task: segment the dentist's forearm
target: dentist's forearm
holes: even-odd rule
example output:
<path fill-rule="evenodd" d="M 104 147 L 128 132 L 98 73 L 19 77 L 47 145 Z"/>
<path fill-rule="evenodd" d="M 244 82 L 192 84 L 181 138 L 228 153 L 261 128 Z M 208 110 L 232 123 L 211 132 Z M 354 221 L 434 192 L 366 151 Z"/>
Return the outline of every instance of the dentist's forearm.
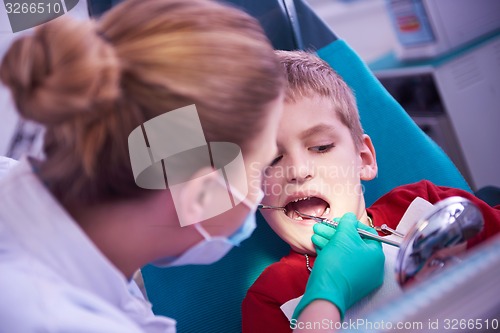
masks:
<path fill-rule="evenodd" d="M 342 322 L 338 308 L 332 303 L 325 300 L 315 300 L 308 305 L 301 313 L 296 323 L 296 329 L 294 329 L 293 333 L 308 332 L 308 333 L 315 332 L 336 332 L 335 327 L 339 327 L 334 323 Z M 311 329 L 311 327 L 317 327 L 317 329 Z"/>

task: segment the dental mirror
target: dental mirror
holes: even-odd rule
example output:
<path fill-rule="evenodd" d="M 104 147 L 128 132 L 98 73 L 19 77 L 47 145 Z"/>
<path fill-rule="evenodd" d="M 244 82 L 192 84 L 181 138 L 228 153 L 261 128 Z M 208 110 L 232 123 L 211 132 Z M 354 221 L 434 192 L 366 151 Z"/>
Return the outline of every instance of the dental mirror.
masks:
<path fill-rule="evenodd" d="M 437 203 L 431 211 L 421 219 L 417 223 L 405 236 L 401 244 L 396 261 L 396 278 L 400 285 L 405 287 L 415 281 L 419 281 L 451 264 L 460 262 L 460 255 L 464 253 L 466 248 L 466 241 L 478 234 L 484 226 L 484 219 L 478 207 L 467 199 L 460 197 L 451 197 Z"/>

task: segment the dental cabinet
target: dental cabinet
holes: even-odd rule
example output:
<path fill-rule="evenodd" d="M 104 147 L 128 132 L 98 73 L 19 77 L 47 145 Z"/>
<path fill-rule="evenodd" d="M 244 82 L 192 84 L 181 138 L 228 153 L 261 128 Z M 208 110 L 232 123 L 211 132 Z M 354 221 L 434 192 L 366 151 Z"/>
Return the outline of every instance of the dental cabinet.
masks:
<path fill-rule="evenodd" d="M 473 44 L 466 46 L 460 50 L 436 59 L 416 62 L 401 62 L 393 52 L 370 64 L 371 69 L 393 97 L 399 102 L 420 128 L 434 140 L 450 157 L 474 190 L 490 185 L 500 187 L 500 32 L 485 37 Z"/>

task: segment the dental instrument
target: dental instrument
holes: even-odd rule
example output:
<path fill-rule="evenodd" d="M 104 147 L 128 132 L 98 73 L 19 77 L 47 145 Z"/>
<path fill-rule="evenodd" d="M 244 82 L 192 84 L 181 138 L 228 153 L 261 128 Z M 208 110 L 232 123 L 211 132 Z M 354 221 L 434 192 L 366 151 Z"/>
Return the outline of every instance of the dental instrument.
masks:
<path fill-rule="evenodd" d="M 384 225 L 374 227 L 376 228 L 374 230 L 383 232 L 387 234 L 393 234 L 399 237 L 404 238 L 404 234 L 401 233 L 389 227 L 385 224 L 382 224 Z M 259 204 L 257 209 L 269 209 L 280 210 L 285 211 L 285 207 L 279 206 L 275 206 L 269 205 Z M 296 210 L 297 214 L 302 215 L 304 215 L 302 217 L 312 218 L 312 216 L 310 215 L 305 214 L 301 213 Z M 319 222 L 323 222 L 327 223 L 332 224 L 331 222 L 325 221 L 316 221 Z"/>
<path fill-rule="evenodd" d="M 376 226 L 375 225 L 375 230 L 377 231 L 381 231 L 387 234 L 392 234 L 399 237 L 404 238 L 405 235 L 389 227 L 385 224 L 382 224 L 380 227 Z"/>
<path fill-rule="evenodd" d="M 274 206 L 270 205 L 259 204 L 258 207 L 258 209 L 270 209 L 281 210 L 285 211 L 285 207 Z"/>
<path fill-rule="evenodd" d="M 465 198 L 455 196 L 443 200 L 435 204 L 434 208 L 425 216 L 419 220 L 405 236 L 399 250 L 396 262 L 396 276 L 399 284 L 403 286 L 414 280 L 422 279 L 434 272 L 441 270 L 445 267 L 461 261 L 460 257 L 464 254 L 468 240 L 477 235 L 484 227 L 484 218 L 479 208 L 472 202 Z"/>
<path fill-rule="evenodd" d="M 359 228 L 357 228 L 358 233 L 364 237 L 365 238 L 367 238 L 379 241 L 396 247 L 400 247 L 400 243 L 385 238 L 374 234 Z M 320 223 L 324 223 L 334 226 L 332 227 L 336 227 L 338 226 L 338 222 L 324 218 L 311 215 L 302 213 L 296 210 L 294 211 L 300 216 L 304 218 L 312 219 L 313 220 Z"/>
<path fill-rule="evenodd" d="M 409 285 L 411 281 L 421 279 L 448 266 L 461 261 L 460 258 L 466 248 L 467 241 L 478 234 L 484 227 L 484 219 L 480 210 L 474 203 L 464 197 L 450 197 L 435 204 L 434 208 L 422 218 L 405 234 L 400 233 L 384 224 L 375 229 L 403 238 L 401 243 L 371 233 L 362 229 L 356 229 L 362 237 L 376 240 L 399 248 L 396 263 L 395 271 L 398 282 L 401 286 Z M 304 218 L 311 219 L 319 223 L 325 223 L 335 227 L 339 225 L 337 221 L 302 213 L 295 209 L 295 213 Z M 274 209 L 286 212 L 285 207 L 259 204 L 259 209 Z"/>

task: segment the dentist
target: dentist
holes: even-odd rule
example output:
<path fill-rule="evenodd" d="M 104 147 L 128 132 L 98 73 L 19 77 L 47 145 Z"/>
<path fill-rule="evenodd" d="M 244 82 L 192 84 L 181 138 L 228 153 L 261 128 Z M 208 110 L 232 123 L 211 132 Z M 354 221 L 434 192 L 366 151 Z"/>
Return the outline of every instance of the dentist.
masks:
<path fill-rule="evenodd" d="M 0 67 L 0 79 L 10 90 L 20 115 L 45 125 L 44 160 L 25 158 L 12 168 L 0 182 L 0 332 L 175 332 L 175 320 L 154 315 L 149 304 L 129 290 L 129 283 L 135 271 L 148 263 L 164 266 L 215 262 L 227 253 L 232 246 L 249 237 L 255 226 L 254 212 L 261 198 L 261 177 L 254 170 L 263 171 L 275 155 L 276 131 L 282 107 L 283 77 L 281 68 L 266 37 L 256 21 L 242 12 L 211 1 L 199 0 L 128 0 L 113 8 L 96 22 L 76 20 L 63 16 L 41 26 L 33 34 L 16 40 L 7 52 Z M 129 150 L 129 135 L 144 132 L 145 152 L 151 151 L 158 140 L 153 140 L 147 127 L 151 120 L 193 104 L 196 108 L 204 137 L 214 155 L 216 146 L 210 143 L 230 143 L 240 148 L 246 174 L 236 187 L 206 164 L 194 169 L 191 163 L 185 167 L 196 176 L 184 186 L 153 191 L 150 186 L 137 186 L 143 181 Z M 229 192 L 236 204 L 218 215 L 213 212 L 214 202 L 223 191 Z M 165 144 L 188 145 L 194 139 L 180 132 L 175 135 L 169 132 Z M 327 304 L 328 315 L 339 315 L 335 308 Z M 311 310 L 320 305 L 320 301 L 311 305 Z M 248 188 L 247 195 L 238 189 Z M 145 157 L 155 159 L 154 152 Z"/>

